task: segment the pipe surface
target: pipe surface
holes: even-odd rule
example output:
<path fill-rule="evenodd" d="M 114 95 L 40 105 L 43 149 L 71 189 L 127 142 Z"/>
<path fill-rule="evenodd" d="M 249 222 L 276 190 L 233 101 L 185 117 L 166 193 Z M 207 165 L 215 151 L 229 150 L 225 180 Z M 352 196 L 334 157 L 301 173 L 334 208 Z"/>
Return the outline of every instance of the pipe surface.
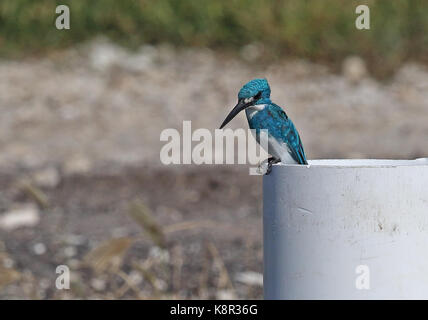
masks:
<path fill-rule="evenodd" d="M 308 166 L 274 164 L 271 174 L 263 177 L 264 295 L 266 299 L 428 299 L 428 159 L 411 160 L 310 160 Z"/>

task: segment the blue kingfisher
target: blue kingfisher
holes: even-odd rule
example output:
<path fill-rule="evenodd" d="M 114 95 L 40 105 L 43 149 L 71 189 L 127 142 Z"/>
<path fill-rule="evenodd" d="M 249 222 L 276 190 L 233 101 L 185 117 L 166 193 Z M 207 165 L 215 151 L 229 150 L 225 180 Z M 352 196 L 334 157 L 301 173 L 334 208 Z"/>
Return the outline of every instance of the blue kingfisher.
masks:
<path fill-rule="evenodd" d="M 287 164 L 297 164 L 308 165 L 307 161 L 302 143 L 299 134 L 294 125 L 282 108 L 271 101 L 270 96 L 271 91 L 267 79 L 253 79 L 242 87 L 238 94 L 238 103 L 228 115 L 220 127 L 220 130 L 237 115 L 240 111 L 245 110 L 250 129 L 256 129 L 256 140 L 260 144 L 260 130 L 265 128 L 268 132 L 268 150 L 265 151 L 272 156 L 269 159 L 266 174 L 270 174 L 273 164 L 280 162 Z"/>

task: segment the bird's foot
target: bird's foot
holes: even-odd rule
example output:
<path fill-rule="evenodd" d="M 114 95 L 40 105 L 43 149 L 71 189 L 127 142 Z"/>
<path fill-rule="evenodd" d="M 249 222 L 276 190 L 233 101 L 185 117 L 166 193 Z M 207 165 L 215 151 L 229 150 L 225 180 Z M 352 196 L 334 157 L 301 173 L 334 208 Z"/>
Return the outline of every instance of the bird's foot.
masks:
<path fill-rule="evenodd" d="M 259 164 L 257 168 L 256 173 L 258 175 L 262 175 L 266 174 L 268 165 L 268 160 L 266 159 L 259 163 Z"/>
<path fill-rule="evenodd" d="M 271 173 L 272 169 L 272 165 L 280 162 L 282 160 L 272 157 L 271 157 L 267 159 L 267 166 L 266 173 L 264 174 L 269 175 Z"/>
<path fill-rule="evenodd" d="M 272 169 L 272 165 L 277 163 L 280 162 L 280 159 L 277 159 L 273 157 L 269 157 L 269 158 L 265 160 L 260 163 L 257 169 L 257 174 L 262 175 L 269 175 Z"/>

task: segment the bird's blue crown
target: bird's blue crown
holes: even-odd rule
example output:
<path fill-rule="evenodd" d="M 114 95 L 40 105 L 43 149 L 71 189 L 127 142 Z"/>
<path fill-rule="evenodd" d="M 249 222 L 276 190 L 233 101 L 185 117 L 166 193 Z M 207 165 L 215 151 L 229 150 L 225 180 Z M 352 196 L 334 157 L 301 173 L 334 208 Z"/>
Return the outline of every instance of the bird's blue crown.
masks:
<path fill-rule="evenodd" d="M 265 79 L 253 79 L 244 85 L 240 90 L 238 94 L 238 99 L 242 99 L 254 97 L 255 96 L 259 93 L 261 93 L 261 99 L 269 99 L 271 91 L 267 80 Z"/>

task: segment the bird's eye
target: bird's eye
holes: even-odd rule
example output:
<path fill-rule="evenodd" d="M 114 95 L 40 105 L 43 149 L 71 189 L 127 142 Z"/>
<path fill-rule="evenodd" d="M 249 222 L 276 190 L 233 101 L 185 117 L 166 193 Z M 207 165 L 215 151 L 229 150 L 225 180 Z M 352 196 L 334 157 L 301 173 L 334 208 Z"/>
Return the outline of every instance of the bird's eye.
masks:
<path fill-rule="evenodd" d="M 254 97 L 255 100 L 258 100 L 261 96 L 261 91 L 257 93 Z"/>

